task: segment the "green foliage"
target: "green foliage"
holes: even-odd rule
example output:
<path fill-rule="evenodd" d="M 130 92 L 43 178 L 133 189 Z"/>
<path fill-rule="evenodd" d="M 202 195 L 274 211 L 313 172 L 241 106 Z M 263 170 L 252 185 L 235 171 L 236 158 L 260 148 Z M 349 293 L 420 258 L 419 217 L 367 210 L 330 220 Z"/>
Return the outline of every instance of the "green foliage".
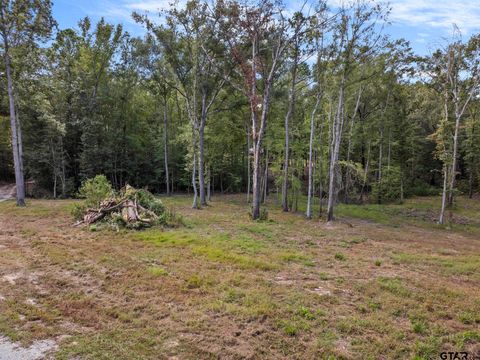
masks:
<path fill-rule="evenodd" d="M 70 211 L 70 212 L 72 216 L 75 220 L 82 220 L 86 209 L 87 208 L 83 203 L 81 204 L 74 204 Z"/>
<path fill-rule="evenodd" d="M 298 309 L 297 314 L 300 316 L 308 320 L 314 320 L 316 317 L 315 313 L 314 313 L 309 309 L 303 306 L 302 306 Z"/>
<path fill-rule="evenodd" d="M 433 196 L 437 195 L 441 193 L 441 189 L 432 186 L 426 183 L 419 181 L 415 181 L 413 185 L 408 187 L 407 188 L 405 194 L 407 196 Z"/>
<path fill-rule="evenodd" d="M 147 270 L 150 275 L 157 277 L 164 276 L 168 275 L 168 273 L 164 268 L 156 266 L 152 266 L 147 269 Z"/>
<path fill-rule="evenodd" d="M 156 215 L 161 216 L 166 213 L 165 207 L 161 201 L 149 192 L 143 189 L 135 190 L 135 194 L 136 198 L 141 205 L 147 209 L 155 213 Z"/>
<path fill-rule="evenodd" d="M 78 196 L 83 199 L 85 199 L 84 205 L 88 208 L 98 208 L 101 202 L 107 198 L 114 196 L 114 192 L 111 184 L 104 175 L 98 175 L 93 178 L 85 180 L 82 184 L 78 192 Z"/>
<path fill-rule="evenodd" d="M 397 202 L 401 201 L 402 193 L 402 174 L 399 167 L 392 166 L 389 168 L 385 168 L 382 176 L 381 180 L 375 183 L 372 188 L 372 196 L 375 201 L 379 203 L 385 202 L 386 203 L 393 202 Z"/>
<path fill-rule="evenodd" d="M 341 261 L 345 261 L 346 259 L 345 255 L 341 253 L 336 253 L 334 256 L 335 259 Z"/>

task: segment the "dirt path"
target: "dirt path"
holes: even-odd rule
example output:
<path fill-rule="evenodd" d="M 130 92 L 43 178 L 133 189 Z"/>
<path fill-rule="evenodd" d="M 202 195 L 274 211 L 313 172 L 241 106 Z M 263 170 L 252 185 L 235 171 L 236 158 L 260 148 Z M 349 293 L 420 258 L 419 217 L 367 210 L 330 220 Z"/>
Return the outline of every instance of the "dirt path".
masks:
<path fill-rule="evenodd" d="M 0 202 L 6 200 L 14 198 L 16 193 L 16 189 L 15 184 L 0 184 Z"/>

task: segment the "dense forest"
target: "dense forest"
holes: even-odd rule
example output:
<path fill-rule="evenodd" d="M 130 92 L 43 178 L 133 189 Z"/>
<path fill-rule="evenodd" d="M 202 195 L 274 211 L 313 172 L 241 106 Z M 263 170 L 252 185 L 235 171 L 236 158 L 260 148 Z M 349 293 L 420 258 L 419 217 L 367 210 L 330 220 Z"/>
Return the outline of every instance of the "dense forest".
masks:
<path fill-rule="evenodd" d="M 444 223 L 445 209 L 454 205 L 456 194 L 463 193 L 472 197 L 480 185 L 480 34 L 465 39 L 457 27 L 430 56 L 417 56 L 405 40 L 387 37 L 389 7 L 371 1 L 353 1 L 340 6 L 322 1 L 303 4 L 296 13 L 274 0 L 260 0 L 253 3 L 234 0 L 190 1 L 184 6 L 175 5 L 157 14 L 131 14 L 145 29 L 145 37 L 134 37 L 119 26 L 102 20 L 95 24 L 88 18 L 80 19 L 76 29 L 59 29 L 52 15 L 50 0 L 14 0 L 0 2 L 0 34 L 2 50 L 0 100 L 0 181 L 17 183 L 17 204 L 24 205 L 25 181 L 35 181 L 33 196 L 62 198 L 75 196 L 82 181 L 103 173 L 117 190 L 128 184 L 157 193 L 191 192 L 195 208 L 206 206 L 214 193 L 245 192 L 255 219 L 264 216 L 261 205 L 267 196 L 274 196 L 285 211 L 297 211 L 298 202 L 307 196 L 307 217 L 325 216 L 332 221 L 335 203 L 398 203 L 408 196 L 444 194 L 438 205 L 440 223 Z"/>

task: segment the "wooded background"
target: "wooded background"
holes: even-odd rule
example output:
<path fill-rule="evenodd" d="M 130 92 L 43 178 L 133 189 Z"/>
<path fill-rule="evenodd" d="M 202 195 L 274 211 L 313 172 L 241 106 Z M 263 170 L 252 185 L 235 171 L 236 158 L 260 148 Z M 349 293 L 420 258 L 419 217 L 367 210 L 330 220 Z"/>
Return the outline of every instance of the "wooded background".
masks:
<path fill-rule="evenodd" d="M 1 1 L 0 33 L 3 61 L 0 67 L 0 181 L 35 179 L 37 196 L 73 197 L 83 180 L 104 173 L 117 190 L 127 184 L 159 193 L 190 192 L 195 194 L 194 207 L 206 205 L 212 192 L 246 192 L 253 203 L 253 217 L 258 219 L 264 195 L 275 191 L 284 210 L 296 210 L 300 196 L 308 195 L 307 217 L 326 209 L 329 220 L 333 217 L 333 206 L 339 201 L 350 203 L 402 201 L 405 196 L 443 194 L 441 222 L 445 208 L 454 203 L 454 195 L 461 191 L 472 196 L 479 186 L 480 152 L 479 33 L 465 40 L 456 27 L 438 50 L 425 58 L 414 54 L 406 40 L 389 38 L 383 31 L 388 21 L 388 7 L 374 2 L 356 1 L 339 8 L 324 2 L 306 3 L 300 12 L 292 13 L 282 4 L 268 0 L 248 4 L 233 0 L 211 2 L 189 1 L 184 7 L 175 6 L 159 14 L 132 14 L 135 20 L 146 27 L 147 35 L 141 38 L 131 36 L 119 25 L 80 19 L 77 29 L 58 29 L 51 13 L 51 1 Z"/>

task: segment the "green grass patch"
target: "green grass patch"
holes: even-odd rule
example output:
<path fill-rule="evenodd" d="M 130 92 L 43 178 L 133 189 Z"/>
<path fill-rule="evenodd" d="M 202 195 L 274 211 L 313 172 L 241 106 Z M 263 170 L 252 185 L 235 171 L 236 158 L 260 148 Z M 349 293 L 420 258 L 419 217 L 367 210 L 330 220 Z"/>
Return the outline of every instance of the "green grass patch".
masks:
<path fill-rule="evenodd" d="M 148 268 L 147 267 L 147 272 L 153 276 L 157 277 L 161 276 L 165 276 L 169 274 L 168 273 L 164 268 L 156 266 L 152 266 Z"/>
<path fill-rule="evenodd" d="M 235 252 L 210 245 L 204 245 L 200 246 L 196 246 L 192 248 L 192 252 L 197 255 L 200 255 L 212 261 L 224 263 L 234 265 L 244 269 L 272 270 L 276 268 L 275 264 L 267 261 L 261 260 L 257 257 L 249 256 L 235 253 Z"/>
<path fill-rule="evenodd" d="M 308 266 L 314 266 L 315 262 L 310 257 L 303 253 L 296 251 L 283 251 L 278 254 L 278 258 L 283 262 L 292 263 L 299 263 Z"/>
<path fill-rule="evenodd" d="M 381 289 L 389 292 L 395 295 L 402 297 L 408 297 L 411 295 L 411 291 L 405 287 L 402 280 L 398 278 L 379 277 L 377 281 Z"/>
<path fill-rule="evenodd" d="M 162 351 L 161 343 L 159 340 L 159 330 L 152 328 L 143 328 L 141 329 L 117 329 L 99 332 L 94 332 L 87 335 L 77 336 L 66 340 L 61 344 L 60 349 L 55 355 L 57 359 L 64 360 L 76 358 L 101 360 L 120 359 L 126 359 L 139 360 L 156 358 Z"/>

